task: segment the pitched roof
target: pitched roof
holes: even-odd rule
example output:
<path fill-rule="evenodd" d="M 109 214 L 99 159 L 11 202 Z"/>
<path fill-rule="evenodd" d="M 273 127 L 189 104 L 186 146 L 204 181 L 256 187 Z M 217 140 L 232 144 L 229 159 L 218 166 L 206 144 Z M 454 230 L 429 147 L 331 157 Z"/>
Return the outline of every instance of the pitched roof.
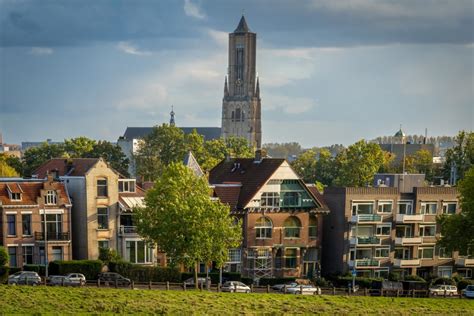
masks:
<path fill-rule="evenodd" d="M 119 203 L 127 210 L 132 210 L 134 207 L 139 206 L 139 207 L 144 206 L 144 201 L 145 193 L 143 189 L 136 185 L 135 188 L 135 192 L 119 192 Z"/>
<path fill-rule="evenodd" d="M 33 174 L 38 176 L 38 178 L 45 178 L 48 172 L 52 172 L 53 171 L 57 172 L 57 176 L 84 176 L 90 168 L 91 169 L 101 158 L 76 158 L 72 159 L 60 158 L 55 158 L 46 162 L 36 169 Z"/>
<path fill-rule="evenodd" d="M 224 184 L 222 185 L 216 185 L 214 188 L 214 196 L 219 198 L 220 201 L 225 204 L 228 204 L 232 210 L 236 209 L 239 199 L 241 189 L 241 185 L 240 184 L 228 185 Z"/>
<path fill-rule="evenodd" d="M 306 186 L 314 197 L 320 204 L 322 209 L 327 210 L 329 210 L 329 208 L 325 201 L 324 197 L 323 196 L 318 190 L 314 184 L 306 184 Z"/>
<path fill-rule="evenodd" d="M 221 137 L 221 127 L 179 127 L 185 134 L 189 134 L 196 128 L 197 133 L 204 136 L 205 140 L 209 140 L 218 139 Z M 151 133 L 154 127 L 127 127 L 123 137 L 128 140 L 145 138 L 144 137 Z"/>
<path fill-rule="evenodd" d="M 193 171 L 196 176 L 201 177 L 205 174 L 204 173 L 201 168 L 199 164 L 195 158 L 191 151 L 189 151 L 186 155 L 183 161 L 183 164 L 187 167 Z"/>
<path fill-rule="evenodd" d="M 234 33 L 246 33 L 250 31 L 250 30 L 247 24 L 244 16 L 242 14 L 242 16 L 239 23 L 237 27 L 234 31 Z"/>
<path fill-rule="evenodd" d="M 18 206 L 31 205 L 38 205 L 38 198 L 41 196 L 39 191 L 45 188 L 46 181 L 23 181 L 13 182 L 7 181 L 9 182 L 0 182 L 0 205 Z M 59 191 L 59 198 L 66 204 L 70 204 L 70 200 L 63 182 L 52 181 L 48 183 L 48 186 L 55 190 Z M 11 201 L 8 191 L 8 187 L 13 187 L 18 187 L 21 191 L 21 201 Z"/>
<path fill-rule="evenodd" d="M 286 160 L 275 158 L 263 158 L 260 162 L 256 163 L 253 158 L 236 158 L 234 159 L 221 161 L 218 165 L 211 170 L 209 176 L 209 181 L 211 185 L 235 183 L 239 183 L 242 185 L 239 191 L 238 202 L 235 204 L 237 208 L 243 208 L 281 165 Z M 237 190 L 226 189 L 226 191 L 218 191 L 229 195 L 232 191 L 236 195 Z"/>

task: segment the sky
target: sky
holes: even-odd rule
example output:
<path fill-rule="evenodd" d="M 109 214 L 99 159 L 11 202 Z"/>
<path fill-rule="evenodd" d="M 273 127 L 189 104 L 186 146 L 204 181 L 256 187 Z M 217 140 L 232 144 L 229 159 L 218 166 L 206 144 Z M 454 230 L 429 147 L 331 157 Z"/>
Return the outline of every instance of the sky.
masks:
<path fill-rule="evenodd" d="M 169 121 L 169 113 L 173 104 L 178 126 L 220 126 L 224 81 L 227 68 L 228 33 L 235 29 L 243 12 L 251 31 L 257 33 L 257 69 L 261 87 L 263 143 L 296 141 L 306 147 L 340 144 L 349 145 L 359 140 L 394 134 L 401 124 L 406 134 L 424 134 L 427 127 L 429 136 L 456 135 L 459 130 L 474 130 L 474 1 L 397 0 L 302 0 L 298 1 L 262 0 L 223 1 L 219 0 L 128 0 L 76 0 L 66 1 L 0 0 L 0 132 L 7 143 L 52 139 L 57 141 L 79 136 L 116 141 L 128 126 L 155 126 Z"/>

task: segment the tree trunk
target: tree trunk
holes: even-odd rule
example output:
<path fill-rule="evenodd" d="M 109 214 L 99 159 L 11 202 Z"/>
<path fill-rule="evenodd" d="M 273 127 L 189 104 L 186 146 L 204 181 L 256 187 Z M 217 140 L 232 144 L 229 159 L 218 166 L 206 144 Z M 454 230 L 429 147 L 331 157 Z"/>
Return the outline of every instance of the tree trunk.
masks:
<path fill-rule="evenodd" d="M 198 272 L 199 262 L 196 262 L 194 272 L 194 277 L 195 289 L 198 289 Z"/>

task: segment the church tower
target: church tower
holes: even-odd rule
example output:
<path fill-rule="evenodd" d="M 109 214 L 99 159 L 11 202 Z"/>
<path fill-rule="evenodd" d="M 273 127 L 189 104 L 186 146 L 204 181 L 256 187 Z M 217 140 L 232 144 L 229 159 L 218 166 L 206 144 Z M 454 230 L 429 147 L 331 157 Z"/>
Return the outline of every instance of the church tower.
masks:
<path fill-rule="evenodd" d="M 222 137 L 226 138 L 232 136 L 244 137 L 248 140 L 250 145 L 257 149 L 261 149 L 261 104 L 259 82 L 256 76 L 256 33 L 252 33 L 248 27 L 243 15 L 234 32 L 229 34 L 229 43 L 228 74 L 225 79 L 223 104 L 222 109 Z"/>

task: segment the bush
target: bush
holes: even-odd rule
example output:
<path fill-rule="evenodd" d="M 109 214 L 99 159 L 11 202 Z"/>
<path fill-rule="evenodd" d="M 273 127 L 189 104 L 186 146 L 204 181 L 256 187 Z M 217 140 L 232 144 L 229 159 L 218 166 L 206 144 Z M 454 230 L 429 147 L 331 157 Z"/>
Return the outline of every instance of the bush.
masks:
<path fill-rule="evenodd" d="M 474 281 L 472 280 L 463 279 L 461 280 L 457 283 L 457 287 L 459 291 L 463 290 L 464 289 L 469 285 L 474 285 Z"/>
<path fill-rule="evenodd" d="M 395 272 L 390 272 L 388 276 L 388 280 L 390 281 L 394 281 L 396 282 L 401 281 L 402 278 L 401 277 L 399 273 Z"/>
<path fill-rule="evenodd" d="M 46 267 L 43 265 L 35 265 L 31 264 L 29 265 L 24 265 L 23 268 L 24 271 L 32 271 L 36 272 L 41 276 L 45 276 Z"/>
<path fill-rule="evenodd" d="M 116 261 L 121 261 L 121 257 L 120 256 L 117 252 L 116 250 L 108 248 L 99 248 L 99 260 L 100 260 L 105 264 L 107 265 L 109 262 Z"/>
<path fill-rule="evenodd" d="M 9 267 L 5 266 L 0 266 L 0 284 L 6 283 L 8 279 L 9 271 Z"/>
<path fill-rule="evenodd" d="M 0 247 L 0 267 L 6 266 L 9 261 L 9 256 L 7 251 L 5 247 L 1 246 Z"/>
<path fill-rule="evenodd" d="M 292 277 L 288 277 L 286 278 L 261 278 L 259 281 L 259 286 L 264 286 L 269 285 L 271 286 L 279 284 L 283 284 L 293 282 L 295 282 L 296 278 Z"/>
<path fill-rule="evenodd" d="M 228 281 L 242 281 L 241 273 L 223 272 L 222 275 L 223 282 Z M 215 284 L 219 283 L 219 272 L 211 272 L 207 275 L 211 278 L 211 284 Z M 181 280 L 184 281 L 190 278 L 194 278 L 194 273 L 187 273 L 187 272 L 181 274 Z M 199 272 L 198 277 L 206 277 L 206 273 L 200 273 Z"/>
<path fill-rule="evenodd" d="M 314 285 L 321 287 L 332 287 L 332 283 L 329 281 L 322 277 L 318 278 L 314 278 L 313 281 Z"/>
<path fill-rule="evenodd" d="M 181 275 L 177 268 L 165 268 L 149 266 L 145 266 L 134 264 L 124 261 L 110 261 L 109 264 L 109 271 L 118 273 L 132 280 L 139 282 L 147 282 L 151 281 L 156 282 L 167 282 L 179 283 L 181 280 Z"/>
<path fill-rule="evenodd" d="M 456 283 L 453 279 L 449 278 L 445 278 L 441 277 L 442 278 L 437 278 L 433 280 L 432 281 L 432 285 L 456 285 Z"/>
<path fill-rule="evenodd" d="M 355 280 L 356 285 L 357 285 L 361 288 L 372 288 L 372 283 L 375 282 L 379 282 L 383 281 L 383 278 L 372 278 L 360 277 L 356 277 Z M 350 283 L 352 286 L 352 282 L 353 278 L 351 277 L 343 276 L 345 277 L 340 277 L 336 279 L 334 283 L 338 287 L 347 287 Z"/>
<path fill-rule="evenodd" d="M 50 262 L 49 267 L 49 275 L 64 275 L 70 273 L 80 273 L 84 274 L 87 280 L 93 280 L 97 279 L 98 274 L 101 273 L 102 268 L 103 264 L 101 260 L 73 260 L 69 261 L 54 261 Z"/>
<path fill-rule="evenodd" d="M 417 275 L 407 275 L 406 277 L 405 275 L 404 281 L 413 281 L 422 282 L 426 282 L 426 280 L 421 277 Z"/>
<path fill-rule="evenodd" d="M 252 284 L 253 284 L 253 279 L 251 278 L 245 277 L 241 277 L 241 282 L 249 286 Z"/>

